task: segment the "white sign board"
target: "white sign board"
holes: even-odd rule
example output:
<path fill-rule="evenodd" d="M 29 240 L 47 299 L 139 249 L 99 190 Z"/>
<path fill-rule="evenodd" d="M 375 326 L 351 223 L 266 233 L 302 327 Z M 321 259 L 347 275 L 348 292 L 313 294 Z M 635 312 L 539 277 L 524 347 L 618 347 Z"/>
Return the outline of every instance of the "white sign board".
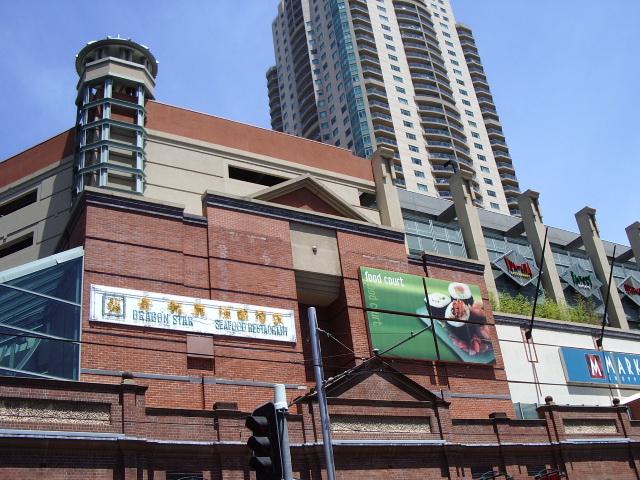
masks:
<path fill-rule="evenodd" d="M 91 321 L 107 322 L 131 326 L 174 330 L 187 332 L 220 335 L 295 343 L 296 339 L 294 312 L 290 310 L 171 295 L 96 285 L 91 285 L 90 316 Z"/>

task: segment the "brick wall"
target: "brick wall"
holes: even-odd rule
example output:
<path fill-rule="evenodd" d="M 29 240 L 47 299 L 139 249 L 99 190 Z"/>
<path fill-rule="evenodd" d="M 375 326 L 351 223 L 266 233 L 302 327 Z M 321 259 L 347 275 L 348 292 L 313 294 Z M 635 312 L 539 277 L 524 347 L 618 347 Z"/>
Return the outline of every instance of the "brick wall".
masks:
<path fill-rule="evenodd" d="M 89 204 L 68 237 L 72 243 L 85 242 L 85 305 L 89 304 L 89 286 L 93 284 L 293 309 L 296 313 L 296 345 L 218 337 L 214 338 L 214 353 L 211 359 L 187 358 L 185 333 L 93 323 L 85 307 L 83 321 L 82 380 L 110 388 L 139 388 L 122 384 L 121 372 L 135 372 L 133 382 L 145 390 L 110 397 L 115 423 L 96 431 L 120 431 L 129 436 L 173 442 L 206 442 L 173 448 L 163 454 L 145 440 L 132 450 L 123 447 L 85 471 L 81 461 L 76 469 L 59 464 L 41 471 L 48 478 L 166 478 L 165 472 L 181 467 L 206 472 L 205 479 L 250 479 L 244 443 L 249 432 L 242 426 L 245 413 L 273 397 L 269 382 L 312 386 L 313 380 L 304 305 L 298 304 L 288 221 L 209 205 L 206 210 L 207 225 L 179 218 Z M 559 407 L 543 409 L 540 420 L 489 419 L 491 412 L 513 412 L 491 314 L 487 314 L 498 359 L 494 366 L 388 359 L 391 367 L 404 375 L 347 377 L 351 384 L 330 393 L 330 412 L 337 418 L 427 418 L 431 431 L 401 434 L 394 438 L 447 442 L 447 446 L 415 447 L 335 447 L 339 478 L 470 478 L 472 469 L 486 464 L 510 473 L 517 479 L 529 478 L 527 466 L 561 464 L 582 476 L 594 459 L 589 447 L 561 447 L 566 460 L 551 446 L 571 438 L 560 430 L 552 437 L 550 425 L 565 418 L 615 418 L 621 436 L 639 436 L 637 424 L 618 418 L 618 410 L 587 412 L 563 410 Z M 358 270 L 362 266 L 423 275 L 422 265 L 409 260 L 403 243 L 338 230 L 337 235 L 343 279 L 340 295 L 331 305 L 319 308 L 321 328 L 331 332 L 355 353 L 322 335 L 327 377 L 355 367 L 371 354 Z M 318 479 L 322 462 L 321 433 L 316 403 L 306 396 L 293 408 L 290 427 L 295 469 L 299 478 Z M 481 273 L 459 266 L 429 268 L 428 276 L 480 285 L 487 312 L 491 312 Z M 616 444 L 611 447 L 611 463 L 594 478 L 607 478 L 604 470 L 620 472 L 620 478 L 632 478 L 638 453 Z M 338 440 L 387 439 L 393 432 L 346 431 L 335 433 Z M 20 464 L 0 468 L 0 479 L 19 474 Z M 227 411 L 213 409 L 221 401 L 238 407 Z M 306 392 L 288 389 L 289 401 Z M 546 446 L 534 454 L 526 442 Z M 33 391 L 15 394 L 33 396 Z M 34 423 L 30 428 L 45 428 Z"/>
<path fill-rule="evenodd" d="M 50 478 L 55 479 L 165 479 L 167 472 L 203 472 L 204 478 L 221 480 L 253 478 L 248 468 L 247 431 L 243 426 L 245 413 L 230 404 L 217 408 L 187 410 L 149 407 L 146 402 L 150 390 L 126 379 L 118 385 L 0 377 L 0 400 L 18 398 L 26 402 L 40 402 L 46 409 L 58 402 L 76 402 L 78 412 L 92 404 L 106 405 L 110 414 L 108 421 L 97 428 L 89 418 L 67 417 L 59 410 L 56 416 L 27 409 L 12 418 L 0 415 L 0 444 L 3 454 L 0 464 L 0 479 Z M 447 404 L 436 399 L 419 401 L 400 385 L 382 384 L 382 376 L 372 375 L 363 381 L 354 378 L 342 392 L 333 392 L 332 415 L 337 419 L 339 415 L 433 417 L 431 432 L 402 436 L 403 440 L 446 441 L 442 444 L 366 445 L 366 440 L 389 439 L 392 432 L 335 432 L 334 437 L 337 441 L 355 439 L 361 443 L 353 445 L 336 445 L 334 449 L 338 479 L 464 479 L 484 468 L 505 471 L 517 480 L 531 479 L 536 467 L 562 466 L 571 480 L 638 479 L 640 429 L 628 435 L 629 443 L 607 443 L 596 434 L 583 434 L 579 442 L 558 442 L 563 436 L 555 434 L 550 416 L 588 420 L 596 417 L 630 425 L 624 407 L 592 408 L 549 406 L 541 407 L 542 419 L 521 421 L 504 418 L 457 420 L 449 417 Z M 323 465 L 321 446 L 318 441 L 318 405 L 313 401 L 298 403 L 289 419 L 289 427 L 295 478 L 319 479 Z M 34 434 L 39 430 L 51 431 L 39 439 Z M 371 398 L 370 390 L 377 391 L 377 397 Z M 384 403 L 385 397 L 394 403 Z M 28 429 L 32 437 L 24 436 Z"/>

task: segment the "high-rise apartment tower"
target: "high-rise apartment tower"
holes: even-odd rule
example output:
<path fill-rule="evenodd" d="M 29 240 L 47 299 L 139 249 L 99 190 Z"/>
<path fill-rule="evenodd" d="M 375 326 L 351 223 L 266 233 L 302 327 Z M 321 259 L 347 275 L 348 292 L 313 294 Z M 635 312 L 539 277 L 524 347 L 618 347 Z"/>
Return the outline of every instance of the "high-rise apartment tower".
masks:
<path fill-rule="evenodd" d="M 519 214 L 517 203 L 519 186 L 502 129 L 471 30 L 455 21 L 449 0 L 282 0 L 272 26 L 276 63 L 267 73 L 270 110 L 273 129 L 348 148 L 360 156 L 369 157 L 380 145 L 395 149 L 394 169 L 396 186 L 435 196 L 450 197 L 449 179 L 456 168 L 474 173 L 473 185 L 479 206 L 504 213 Z"/>

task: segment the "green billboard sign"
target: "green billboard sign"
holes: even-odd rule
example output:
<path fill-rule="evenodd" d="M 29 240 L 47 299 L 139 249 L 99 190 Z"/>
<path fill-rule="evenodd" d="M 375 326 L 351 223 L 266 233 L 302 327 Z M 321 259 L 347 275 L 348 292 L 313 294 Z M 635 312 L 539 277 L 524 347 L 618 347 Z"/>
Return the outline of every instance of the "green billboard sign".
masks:
<path fill-rule="evenodd" d="M 372 347 L 384 355 L 411 359 L 468 362 L 486 364 L 495 364 L 495 353 L 486 319 L 480 290 L 478 286 L 365 267 L 361 267 L 360 272 L 363 295 Z"/>

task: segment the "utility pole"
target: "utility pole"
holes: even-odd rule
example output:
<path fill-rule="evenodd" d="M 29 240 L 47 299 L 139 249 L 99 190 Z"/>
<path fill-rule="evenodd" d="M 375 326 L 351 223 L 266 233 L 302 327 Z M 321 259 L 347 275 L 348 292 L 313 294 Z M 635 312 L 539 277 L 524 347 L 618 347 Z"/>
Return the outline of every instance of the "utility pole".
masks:
<path fill-rule="evenodd" d="M 314 371 L 316 383 L 316 390 L 318 398 L 323 436 L 323 446 L 328 480 L 334 480 L 336 478 L 332 444 L 331 423 L 329 418 L 326 398 L 324 386 L 324 377 L 321 350 L 317 329 L 318 329 L 316 311 L 315 307 L 309 307 L 308 310 L 310 337 L 312 349 Z"/>
<path fill-rule="evenodd" d="M 275 384 L 274 389 L 274 405 L 275 407 L 277 420 L 281 459 L 282 463 L 282 474 L 284 480 L 293 480 L 292 465 L 289 442 L 287 421 L 288 409 L 285 386 L 284 384 Z"/>

